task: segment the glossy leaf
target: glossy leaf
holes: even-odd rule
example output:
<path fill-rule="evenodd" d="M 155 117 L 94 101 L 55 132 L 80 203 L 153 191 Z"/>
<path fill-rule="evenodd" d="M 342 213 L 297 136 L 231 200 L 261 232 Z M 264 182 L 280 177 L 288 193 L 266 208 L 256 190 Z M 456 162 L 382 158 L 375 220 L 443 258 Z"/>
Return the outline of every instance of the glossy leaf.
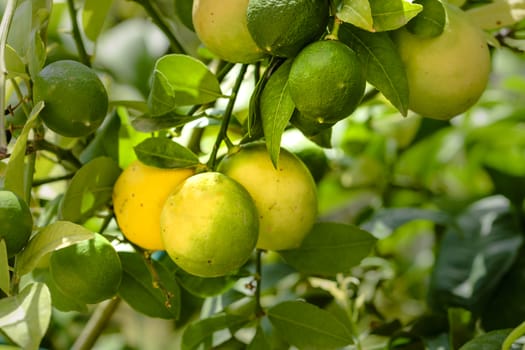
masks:
<path fill-rule="evenodd" d="M 203 278 L 190 274 L 179 268 L 178 267 L 175 275 L 181 286 L 194 295 L 204 298 L 218 295 L 225 292 L 233 287 L 237 280 L 235 277 L 231 276 L 214 277 L 208 278 Z"/>
<path fill-rule="evenodd" d="M 52 251 L 69 246 L 83 240 L 94 238 L 94 233 L 80 225 L 65 221 L 57 221 L 40 229 L 30 240 L 23 251 L 18 255 L 17 260 L 16 272 L 21 275 L 31 272 L 37 265 L 40 259 Z"/>
<path fill-rule="evenodd" d="M 151 268 L 153 268 L 158 281 L 155 281 L 150 269 L 147 265 L 143 256 L 136 252 L 119 252 L 119 256 L 122 263 L 123 273 L 121 284 L 119 288 L 119 294 L 132 308 L 141 313 L 151 317 L 167 319 L 177 319 L 180 312 L 181 295 L 179 287 L 175 280 L 174 276 L 161 264 L 155 260 L 151 260 Z"/>
<path fill-rule="evenodd" d="M 413 3 L 407 0 L 392 0 L 388 1 L 380 0 L 369 0 L 373 18 L 375 31 L 388 31 L 397 29 L 405 25 L 420 12 L 421 12 L 423 8 L 420 4 Z"/>
<path fill-rule="evenodd" d="M 85 0 L 84 5 L 82 11 L 82 22 L 85 34 L 87 38 L 94 42 L 96 41 L 103 28 L 105 21 L 113 2 L 112 0 Z"/>
<path fill-rule="evenodd" d="M 130 124 L 137 130 L 143 132 L 152 132 L 184 125 L 189 122 L 196 119 L 196 117 L 179 114 L 175 112 L 171 112 L 160 116 L 153 117 L 146 114 L 132 119 Z"/>
<path fill-rule="evenodd" d="M 19 294 L 5 298 L 0 300 L 0 329 L 13 341 L 24 349 L 31 350 L 39 349 L 40 342 L 47 331 L 51 317 L 51 298 L 48 290 L 44 283 L 33 283 L 26 286 Z"/>
<path fill-rule="evenodd" d="M 288 85 L 288 77 L 293 60 L 287 60 L 271 75 L 262 92 L 260 104 L 260 110 L 266 144 L 271 159 L 274 166 L 277 167 L 280 149 L 282 135 L 294 111 L 295 106 L 287 87 Z"/>
<path fill-rule="evenodd" d="M 107 157 L 97 157 L 83 166 L 76 172 L 64 194 L 60 207 L 59 219 L 79 223 L 83 222 L 92 216 L 98 210 L 109 203 L 111 199 L 114 184 L 121 172 L 117 162 L 111 158 Z"/>
<path fill-rule="evenodd" d="M 215 75 L 210 71 L 206 65 L 197 59 L 187 55 L 177 54 L 172 54 L 161 57 L 156 63 L 153 74 L 152 90 L 148 98 L 148 106 L 152 116 L 159 116 L 173 111 L 175 107 L 180 106 L 193 105 L 206 103 L 214 101 L 222 95 L 219 83 Z"/>
<path fill-rule="evenodd" d="M 375 87 L 399 110 L 401 114 L 406 115 L 408 110 L 408 82 L 404 66 L 395 46 L 389 35 L 385 33 L 371 33 L 347 24 L 343 24 L 340 28 L 339 35 L 340 40 L 344 42 L 355 50 L 364 68 L 367 81 Z"/>
<path fill-rule="evenodd" d="M 8 162 L 5 174 L 4 188 L 13 192 L 20 196 L 22 198 L 27 198 L 25 191 L 24 175 L 27 144 L 29 133 L 36 124 L 38 115 L 44 106 L 43 102 L 38 102 L 33 108 L 28 119 L 25 124 L 16 142 Z"/>
<path fill-rule="evenodd" d="M 121 123 L 118 113 L 114 112 L 104 119 L 103 123 L 97 130 L 94 138 L 79 156 L 79 160 L 84 164 L 97 157 L 107 156 L 118 162 L 119 158 L 119 153 L 118 136 L 120 131 Z"/>
<path fill-rule="evenodd" d="M 4 238 L 0 238 L 0 292 L 2 292 L 6 295 L 9 295 L 10 280 L 10 276 L 8 260 L 7 249 Z"/>
<path fill-rule="evenodd" d="M 341 7 L 336 16 L 342 21 L 371 32 L 375 31 L 373 26 L 373 22 L 372 11 L 368 0 L 344 0 Z"/>
<path fill-rule="evenodd" d="M 200 345 L 204 343 L 211 344 L 213 336 L 217 331 L 229 330 L 232 334 L 249 321 L 246 318 L 241 316 L 219 313 L 208 318 L 202 319 L 187 326 L 182 337 L 181 350 L 189 350 L 198 349 Z"/>
<path fill-rule="evenodd" d="M 445 7 L 440 0 L 418 0 L 414 2 L 422 5 L 423 9 L 417 16 L 407 23 L 407 28 L 411 33 L 424 38 L 429 38 L 438 36 L 443 32 L 446 21 Z"/>
<path fill-rule="evenodd" d="M 139 160 L 145 164 L 162 168 L 184 168 L 196 166 L 200 163 L 198 157 L 192 151 L 176 142 L 166 138 L 152 137 L 143 141 L 134 148 L 136 154 Z"/>
<path fill-rule="evenodd" d="M 265 350 L 271 348 L 271 347 L 266 337 L 262 328 L 262 327 L 258 326 L 256 330 L 255 336 L 253 338 L 248 346 L 247 345 L 247 350 Z"/>
<path fill-rule="evenodd" d="M 281 251 L 279 253 L 290 266 L 305 274 L 332 275 L 339 273 L 348 273 L 351 268 L 359 264 L 362 259 L 369 255 L 376 241 L 376 240 L 371 234 L 352 225 L 337 223 L 328 222 L 316 224 L 297 249 Z"/>
<path fill-rule="evenodd" d="M 26 72 L 24 63 L 16 51 L 10 46 L 6 44 L 5 51 L 5 59 L 6 69 L 8 73 L 7 78 L 21 77 L 27 79 L 29 78 Z"/>
<path fill-rule="evenodd" d="M 327 311 L 308 303 L 300 301 L 286 301 L 278 304 L 270 308 L 267 312 L 268 318 L 278 334 L 290 344 L 299 348 L 326 349 L 337 349 L 353 343 L 352 336 L 350 332 L 337 318 Z"/>
<path fill-rule="evenodd" d="M 505 339 L 511 331 L 507 329 L 503 329 L 485 333 L 476 337 L 468 342 L 462 346 L 459 350 L 501 350 L 501 347 Z"/>
<path fill-rule="evenodd" d="M 456 219 L 454 224 L 449 226 L 442 240 L 432 275 L 429 294 L 430 298 L 430 304 L 439 308 L 454 306 L 462 307 L 473 312 L 479 312 L 481 308 L 491 296 L 503 276 L 514 263 L 523 240 L 518 221 L 510 209 L 509 201 L 500 196 L 486 198 L 472 205 Z"/>

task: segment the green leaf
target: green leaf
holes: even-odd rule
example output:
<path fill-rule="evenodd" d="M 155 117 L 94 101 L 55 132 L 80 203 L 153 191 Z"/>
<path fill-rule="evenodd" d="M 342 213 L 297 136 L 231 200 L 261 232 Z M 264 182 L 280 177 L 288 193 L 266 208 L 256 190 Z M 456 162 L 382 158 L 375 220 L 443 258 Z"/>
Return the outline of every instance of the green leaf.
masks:
<path fill-rule="evenodd" d="M 26 79 L 30 78 L 25 70 L 25 66 L 22 60 L 16 51 L 10 46 L 6 44 L 5 51 L 5 60 L 7 72 L 7 77 L 8 79 L 16 77 L 20 77 Z"/>
<path fill-rule="evenodd" d="M 112 0 L 85 0 L 84 5 L 82 11 L 82 22 L 85 34 L 87 38 L 94 42 L 96 41 L 98 37 L 102 30 L 105 20 L 113 2 Z"/>
<path fill-rule="evenodd" d="M 57 286 L 51 275 L 49 268 L 37 268 L 32 271 L 31 276 L 35 281 L 45 283 L 50 293 L 52 302 L 52 306 L 58 310 L 66 312 L 73 311 L 83 313 L 87 313 L 88 309 L 87 305 L 79 301 L 75 298 L 65 295 Z"/>
<path fill-rule="evenodd" d="M 511 330 L 506 329 L 502 330 L 498 330 L 489 332 L 478 336 L 468 342 L 462 346 L 459 350 L 501 350 L 501 346 L 507 336 Z"/>
<path fill-rule="evenodd" d="M 413 19 L 407 23 L 407 28 L 411 33 L 424 38 L 429 38 L 438 36 L 443 32 L 446 21 L 446 14 L 444 6 L 440 0 L 418 0 L 414 2 L 423 6 L 423 10 Z"/>
<path fill-rule="evenodd" d="M 288 77 L 293 60 L 289 59 L 284 62 L 270 77 L 261 94 L 260 109 L 263 128 L 267 148 L 274 167 L 277 167 L 280 150 L 281 137 L 294 111 L 295 107 L 287 88 L 288 82 Z"/>
<path fill-rule="evenodd" d="M 510 202 L 502 196 L 494 196 L 485 198 L 471 205 L 447 229 L 440 243 L 440 247 L 432 273 L 429 294 L 429 304 L 440 309 L 449 306 L 455 306 L 462 307 L 473 312 L 479 312 L 481 307 L 486 303 L 505 274 L 516 260 L 523 238 L 518 220 L 510 208 Z"/>
<path fill-rule="evenodd" d="M 337 318 L 327 311 L 308 303 L 300 301 L 288 301 L 277 304 L 268 310 L 267 314 L 271 323 L 279 335 L 290 344 L 302 349 L 335 349 L 343 347 L 353 343 L 352 336 L 350 332 Z"/>
<path fill-rule="evenodd" d="M 355 26 L 371 32 L 374 31 L 372 12 L 369 1 L 367 0 L 344 0 L 340 9 L 337 13 L 337 17 L 344 22 L 349 23 Z"/>
<path fill-rule="evenodd" d="M 374 22 L 374 29 L 377 31 L 387 31 L 400 28 L 408 23 L 413 18 L 422 11 L 423 7 L 421 5 L 413 3 L 407 0 L 392 0 L 388 1 L 380 0 L 369 0 L 372 11 L 372 14 Z"/>
<path fill-rule="evenodd" d="M 152 137 L 143 141 L 134 148 L 136 154 L 139 160 L 145 164 L 152 166 L 163 168 L 184 168 L 193 167 L 200 164 L 198 156 L 187 148 L 170 139 L 157 137 Z"/>
<path fill-rule="evenodd" d="M 452 218 L 447 214 L 443 212 L 435 210 L 431 210 L 412 208 L 386 208 L 376 212 L 367 222 L 362 225 L 362 228 L 373 233 L 375 237 L 384 238 L 390 235 L 396 229 L 409 222 L 417 220 L 423 220 L 432 222 L 438 224 L 445 225 L 451 222 Z"/>
<path fill-rule="evenodd" d="M 41 341 L 48 328 L 51 317 L 51 299 L 48 288 L 42 283 L 32 283 L 24 288 L 18 295 L 5 298 L 0 300 L 0 329 L 13 341 L 24 349 L 29 350 L 38 349 Z"/>
<path fill-rule="evenodd" d="M 496 0 L 474 7 L 466 11 L 466 13 L 470 20 L 481 28 L 487 30 L 492 30 L 513 25 L 524 19 L 525 19 L 525 3 L 521 1 L 499 0 Z"/>
<path fill-rule="evenodd" d="M 315 224 L 311 231 L 304 239 L 300 247 L 290 250 L 279 251 L 280 254 L 289 265 L 301 272 L 307 274 L 330 275 L 335 275 L 338 273 L 348 273 L 352 267 L 356 266 L 364 258 L 369 255 L 371 250 L 375 244 L 376 240 L 371 234 L 352 225 L 337 223 L 328 222 Z"/>
<path fill-rule="evenodd" d="M 10 25 L 7 39 L 7 43 L 11 46 L 22 59 L 26 60 L 27 49 L 31 42 L 32 22 L 32 14 L 33 10 L 32 1 L 28 0 L 24 1 L 18 1 L 16 9 Z"/>
<path fill-rule="evenodd" d="M 79 157 L 79 158 L 82 163 L 86 163 L 95 158 L 103 156 L 109 157 L 118 162 L 119 158 L 119 135 L 121 124 L 120 118 L 116 112 L 112 112 L 109 116 L 105 118 L 101 126 L 97 130 L 94 138 L 82 152 Z"/>
<path fill-rule="evenodd" d="M 198 117 L 179 114 L 176 112 L 170 112 L 160 116 L 153 117 L 146 114 L 132 119 L 130 124 L 137 130 L 143 132 L 153 132 L 166 129 L 185 125 L 187 123 L 196 119 Z"/>
<path fill-rule="evenodd" d="M 404 65 L 393 42 L 387 33 L 371 33 L 344 23 L 340 28 L 339 35 L 339 39 L 355 50 L 365 70 L 365 74 L 367 81 L 375 87 L 398 109 L 401 114 L 406 115 L 408 110 L 408 82 Z"/>
<path fill-rule="evenodd" d="M 171 54 L 162 57 L 156 62 L 153 74 L 153 79 L 151 92 L 148 98 L 148 106 L 152 116 L 157 116 L 165 114 L 172 111 L 175 107 L 179 106 L 194 105 L 212 102 L 222 96 L 219 82 L 216 77 L 208 68 L 204 63 L 197 59 L 187 55 L 177 54 Z"/>
<path fill-rule="evenodd" d="M 255 336 L 253 338 L 247 348 L 247 350 L 266 350 L 271 348 L 271 346 L 266 337 L 262 328 L 262 327 L 258 326 L 256 330 Z"/>
<path fill-rule="evenodd" d="M 154 282 L 151 270 L 149 269 L 143 256 L 136 252 L 119 252 L 119 256 L 122 263 L 123 273 L 121 284 L 119 290 L 119 294 L 123 300 L 127 302 L 132 308 L 141 313 L 151 317 L 167 319 L 177 319 L 180 312 L 181 295 L 179 287 L 174 277 L 162 264 L 155 260 L 151 260 L 151 266 L 155 271 L 155 275 L 159 280 Z"/>
<path fill-rule="evenodd" d="M 32 271 L 38 264 L 39 260 L 47 254 L 55 250 L 69 246 L 83 240 L 94 238 L 94 233 L 80 225 L 65 221 L 57 221 L 42 228 L 31 238 L 26 247 L 17 257 L 16 271 L 19 275 L 23 275 Z"/>
<path fill-rule="evenodd" d="M 109 203 L 111 199 L 114 184 L 121 172 L 121 170 L 116 162 L 112 158 L 106 157 L 100 157 L 92 160 L 80 168 L 75 174 L 66 190 L 60 206 L 59 219 L 78 223 L 82 223 L 93 215 L 99 209 Z"/>
<path fill-rule="evenodd" d="M 177 267 L 176 273 L 176 277 L 182 287 L 194 295 L 204 298 L 214 296 L 225 293 L 225 292 L 233 287 L 237 280 L 234 276 L 223 276 L 219 277 L 203 278 L 193 275 L 192 275 Z"/>
<path fill-rule="evenodd" d="M 7 250 L 4 238 L 0 238 L 0 290 L 6 295 L 10 295 L 10 272 L 9 268 Z"/>
<path fill-rule="evenodd" d="M 181 350 L 190 350 L 197 349 L 202 343 L 206 342 L 211 343 L 214 335 L 217 331 L 228 330 L 232 334 L 249 321 L 249 320 L 242 316 L 219 313 L 207 318 L 203 319 L 188 325 L 182 337 Z"/>
<path fill-rule="evenodd" d="M 21 132 L 15 144 L 7 165 L 5 176 L 4 188 L 13 192 L 20 196 L 22 198 L 27 198 L 25 191 L 25 175 L 24 177 L 25 169 L 26 147 L 29 133 L 36 124 L 38 115 L 44 106 L 43 102 L 38 102 L 33 108 L 28 119 Z"/>

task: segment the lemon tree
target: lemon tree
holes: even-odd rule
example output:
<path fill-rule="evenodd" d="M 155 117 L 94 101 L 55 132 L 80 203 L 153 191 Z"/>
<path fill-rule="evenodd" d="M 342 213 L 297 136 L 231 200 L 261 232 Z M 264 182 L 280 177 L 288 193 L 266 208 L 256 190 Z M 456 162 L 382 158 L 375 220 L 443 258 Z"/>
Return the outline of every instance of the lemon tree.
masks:
<path fill-rule="evenodd" d="M 160 227 L 160 214 L 165 201 L 172 190 L 184 180 L 193 174 L 193 169 L 165 169 L 146 165 L 139 160 L 135 160 L 121 173 L 114 186 L 112 199 L 116 218 L 121 231 L 129 241 L 147 250 L 164 250 L 164 245 L 161 238 Z"/>
<path fill-rule="evenodd" d="M 180 184 L 168 197 L 163 207 L 161 215 L 161 236 L 167 252 L 177 265 L 191 274 L 204 277 L 214 277 L 226 275 L 234 272 L 242 266 L 252 254 L 257 241 L 259 224 L 257 210 L 253 201 L 246 189 L 230 178 L 220 173 L 214 172 L 206 172 L 192 176 Z"/>
<path fill-rule="evenodd" d="M 260 48 L 271 55 L 289 57 L 293 57 L 305 46 L 311 42 L 317 40 L 325 33 L 329 14 L 328 1 L 322 0 L 313 1 L 307 0 L 284 1 L 268 0 L 250 0 L 247 9 L 247 24 L 249 32 L 256 43 Z"/>
<path fill-rule="evenodd" d="M 0 341 L 4 347 L 27 349 L 145 348 L 150 349 L 394 349 L 475 348 L 483 344 L 488 350 L 520 348 L 525 330 L 524 278 L 525 138 L 523 119 L 525 108 L 523 0 L 391 0 L 195 0 L 85 1 L 9 0 L 0 3 Z"/>
<path fill-rule="evenodd" d="M 233 62 L 250 63 L 261 59 L 264 55 L 263 51 L 257 46 L 249 32 L 247 24 L 246 12 L 249 0 L 231 0 L 220 2 L 209 0 L 196 0 L 193 4 L 192 18 L 195 31 L 205 47 L 220 58 Z"/>
<path fill-rule="evenodd" d="M 308 169 L 300 159 L 285 149 L 281 149 L 277 168 L 275 168 L 263 143 L 254 143 L 243 146 L 236 152 L 230 154 L 223 159 L 218 167 L 220 171 L 237 181 L 247 189 L 254 201 L 258 211 L 260 224 L 257 248 L 271 250 L 278 250 L 289 249 L 298 247 L 311 228 L 317 217 L 317 197 L 315 183 Z"/>
<path fill-rule="evenodd" d="M 60 291 L 70 298 L 74 299 L 86 304 L 95 304 L 112 297 L 117 293 L 122 277 L 122 269 L 119 257 L 115 249 L 105 237 L 99 234 L 95 234 L 94 238 L 89 240 L 85 240 L 65 248 L 54 251 L 51 255 L 49 265 L 52 280 Z"/>
<path fill-rule="evenodd" d="M 33 221 L 31 212 L 26 202 L 13 192 L 6 190 L 0 190 L 0 239 L 5 241 L 8 256 L 12 256 L 19 252 L 25 245 L 29 239 L 33 228 Z"/>
<path fill-rule="evenodd" d="M 35 102 L 44 101 L 45 106 L 40 116 L 46 125 L 52 130 L 61 135 L 71 137 L 78 137 L 85 136 L 93 132 L 102 124 L 108 109 L 108 98 L 106 90 L 98 75 L 90 68 L 76 61 L 70 60 L 61 60 L 52 63 L 43 68 L 35 78 L 34 83 L 33 98 Z"/>
<path fill-rule="evenodd" d="M 483 32 L 478 26 L 471 22 L 466 13 L 449 3 L 446 7 L 447 21 L 443 31 L 438 37 L 422 38 L 404 28 L 396 32 L 394 38 L 406 68 L 409 86 L 409 109 L 426 117 L 447 120 L 466 111 L 479 100 L 487 85 L 491 69 L 491 60 L 487 40 Z"/>

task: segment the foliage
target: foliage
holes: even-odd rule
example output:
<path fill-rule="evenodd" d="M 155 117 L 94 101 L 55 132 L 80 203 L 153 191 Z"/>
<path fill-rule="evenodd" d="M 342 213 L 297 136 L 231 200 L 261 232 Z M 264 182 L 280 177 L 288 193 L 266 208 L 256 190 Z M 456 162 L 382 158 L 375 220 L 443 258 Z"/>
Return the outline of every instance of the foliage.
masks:
<path fill-rule="evenodd" d="M 251 64 L 236 64 L 219 59 L 201 43 L 191 24 L 191 0 L 80 1 L 8 0 L 1 3 L 0 72 L 0 137 L 0 189 L 14 192 L 30 207 L 34 223 L 31 237 L 21 252 L 9 257 L 4 240 L 0 240 L 0 344 L 0 348 L 48 349 L 294 349 L 517 349 L 525 332 L 524 274 L 525 194 L 525 0 L 457 1 L 473 22 L 484 30 L 491 47 L 492 78 L 481 99 L 470 109 L 448 121 L 428 119 L 409 110 L 407 75 L 391 34 L 400 28 L 427 37 L 439 36 L 446 22 L 441 0 L 331 0 L 326 39 L 338 39 L 356 53 L 368 84 L 356 111 L 332 125 L 302 118 L 287 91 L 287 76 L 292 60 L 269 56 Z M 316 181 L 319 210 L 318 220 L 298 248 L 279 251 L 255 250 L 243 266 L 231 274 L 209 278 L 196 277 L 177 266 L 165 251 L 147 251 L 129 242 L 121 232 L 113 214 L 112 191 L 119 174 L 135 160 L 160 168 L 193 168 L 196 172 L 216 170 L 222 158 L 246 142 L 264 140 L 273 164 L 278 164 L 280 147 L 294 137 L 321 145 L 328 161 Z M 94 69 L 108 91 L 109 110 L 97 131 L 74 139 L 51 131 L 40 119 L 46 101 L 33 102 L 33 81 L 49 63 L 69 59 Z M 100 233 L 111 242 L 122 265 L 122 280 L 117 293 L 98 304 L 88 306 L 58 298 L 49 274 L 49 260 L 54 251 L 91 239 Z"/>

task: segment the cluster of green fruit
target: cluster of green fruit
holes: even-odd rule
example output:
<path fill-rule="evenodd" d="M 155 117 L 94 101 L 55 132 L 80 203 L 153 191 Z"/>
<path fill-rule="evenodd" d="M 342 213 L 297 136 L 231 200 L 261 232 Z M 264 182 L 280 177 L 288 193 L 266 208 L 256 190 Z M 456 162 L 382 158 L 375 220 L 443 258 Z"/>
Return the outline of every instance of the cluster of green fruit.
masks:
<path fill-rule="evenodd" d="M 235 272 L 248 260 L 255 248 L 267 250 L 279 250 L 297 248 L 313 225 L 317 214 L 317 199 L 315 182 L 307 168 L 297 156 L 283 148 L 280 155 L 278 168 L 274 167 L 263 143 L 255 142 L 237 148 L 222 159 L 216 171 L 197 172 L 193 169 L 175 168 L 163 169 L 146 165 L 137 160 L 125 169 L 116 182 L 113 195 L 113 205 L 118 224 L 125 237 L 134 244 L 146 250 L 165 250 L 177 265 L 191 274 L 203 277 L 221 276 Z"/>
<path fill-rule="evenodd" d="M 339 40 L 336 33 L 330 33 L 327 29 L 331 14 L 327 0 L 300 0 L 287 2 L 274 0 L 231 0 L 219 2 L 211 0 L 195 0 L 193 6 L 193 25 L 198 36 L 206 47 L 218 57 L 231 62 L 252 63 L 270 56 L 282 57 L 293 60 L 288 79 L 288 89 L 298 112 L 293 116 L 297 124 L 316 125 L 320 128 L 328 127 L 349 116 L 363 99 L 366 82 L 366 62 L 361 61 L 356 52 Z M 469 21 L 465 13 L 455 6 L 443 3 L 447 20 L 443 32 L 437 36 L 429 37 L 410 32 L 404 27 L 391 33 L 405 66 L 409 89 L 409 109 L 425 117 L 447 120 L 464 112 L 476 102 L 486 88 L 490 71 L 490 57 L 487 42 L 481 29 Z"/>

